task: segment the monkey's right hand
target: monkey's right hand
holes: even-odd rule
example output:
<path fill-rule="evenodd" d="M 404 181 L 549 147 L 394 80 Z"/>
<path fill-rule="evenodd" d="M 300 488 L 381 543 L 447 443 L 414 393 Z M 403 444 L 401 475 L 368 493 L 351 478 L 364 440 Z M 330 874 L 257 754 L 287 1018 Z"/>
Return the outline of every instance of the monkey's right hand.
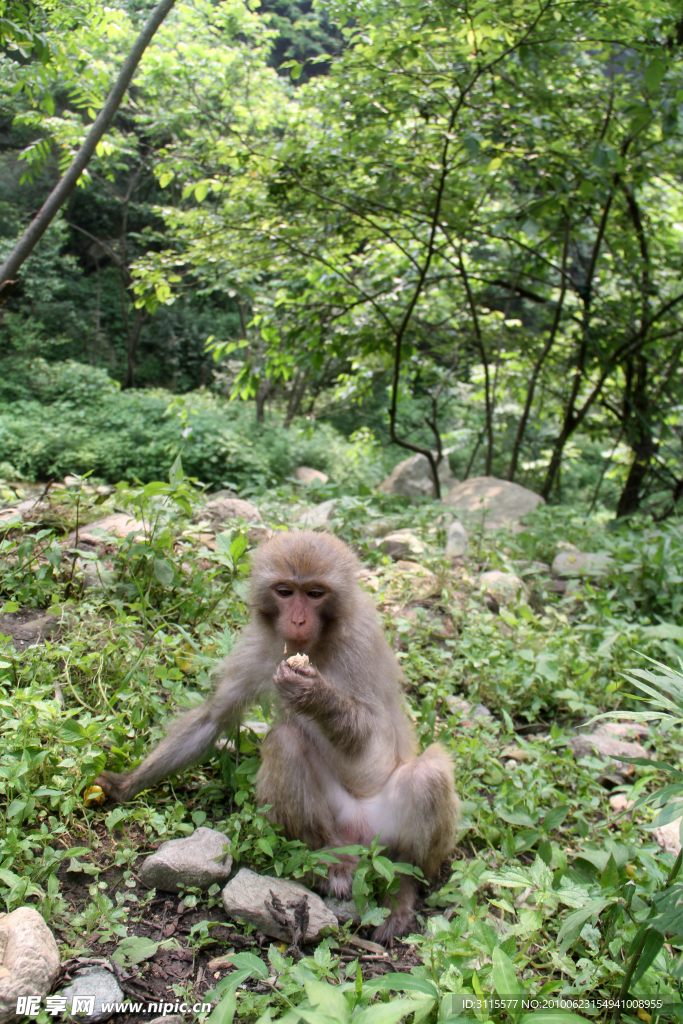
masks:
<path fill-rule="evenodd" d="M 295 709 L 303 709 L 310 701 L 320 682 L 320 678 L 316 669 L 309 665 L 294 669 L 287 661 L 282 660 L 273 679 L 278 692 L 289 706 Z"/>
<path fill-rule="evenodd" d="M 99 786 L 108 798 L 116 802 L 124 802 L 129 798 L 127 781 L 130 773 L 122 773 L 118 774 L 110 771 L 103 771 L 94 781 L 93 785 Z"/>

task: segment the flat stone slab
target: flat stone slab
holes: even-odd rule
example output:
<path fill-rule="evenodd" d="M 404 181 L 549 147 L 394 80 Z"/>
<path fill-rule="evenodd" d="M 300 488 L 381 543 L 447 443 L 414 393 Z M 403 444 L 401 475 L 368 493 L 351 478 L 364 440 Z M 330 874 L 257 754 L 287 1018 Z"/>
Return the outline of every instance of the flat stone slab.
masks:
<path fill-rule="evenodd" d="M 251 924 L 266 935 L 289 942 L 291 938 L 291 930 L 275 920 L 265 903 L 273 903 L 273 893 L 285 908 L 288 921 L 293 921 L 293 912 L 290 905 L 299 902 L 304 895 L 307 899 L 309 920 L 304 942 L 314 942 L 328 930 L 336 930 L 338 925 L 337 918 L 321 898 L 299 883 L 269 876 L 263 876 L 243 867 L 222 891 L 222 900 L 225 911 L 234 920 Z"/>
<path fill-rule="evenodd" d="M 485 529 L 492 529 L 517 524 L 523 516 L 536 509 L 544 500 L 534 492 L 517 484 L 491 477 L 474 477 L 455 485 L 442 500 L 444 504 L 454 507 L 463 516 L 483 524 Z"/>
<path fill-rule="evenodd" d="M 32 907 L 22 907 L 9 914 L 0 914 L 0 1024 L 5 1024 L 16 1019 L 17 999 L 21 996 L 36 996 L 41 999 L 49 993 L 59 971 L 60 957 L 54 937 L 40 914 Z"/>
<path fill-rule="evenodd" d="M 576 551 L 560 551 L 553 561 L 551 569 L 553 575 L 566 578 L 571 577 L 582 577 L 597 578 L 606 574 L 614 563 L 612 558 L 606 554 L 595 554 Z"/>
<path fill-rule="evenodd" d="M 214 884 L 223 885 L 228 880 L 232 866 L 232 857 L 222 849 L 230 842 L 222 833 L 207 827 L 200 827 L 189 837 L 167 841 L 153 854 L 144 861 L 140 874 L 142 881 L 150 887 L 171 892 L 178 892 L 189 887 L 195 887 L 205 890 Z"/>
<path fill-rule="evenodd" d="M 609 767 L 623 775 L 633 774 L 635 766 L 615 759 L 619 757 L 635 758 L 640 757 L 648 757 L 648 753 L 640 743 L 624 741 L 599 729 L 591 734 L 581 734 L 573 737 L 569 740 L 569 744 L 577 758 L 589 756 L 598 757 L 610 761 Z"/>

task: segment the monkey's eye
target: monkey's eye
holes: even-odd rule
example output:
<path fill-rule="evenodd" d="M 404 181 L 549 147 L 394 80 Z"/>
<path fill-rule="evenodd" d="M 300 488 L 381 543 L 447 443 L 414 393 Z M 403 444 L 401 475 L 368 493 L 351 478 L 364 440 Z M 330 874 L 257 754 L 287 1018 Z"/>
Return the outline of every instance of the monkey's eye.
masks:
<path fill-rule="evenodd" d="M 291 596 L 293 592 L 291 588 L 284 586 L 278 586 L 274 588 L 278 596 L 285 598 Z"/>
<path fill-rule="evenodd" d="M 318 600 L 322 599 L 325 595 L 325 591 L 321 588 L 315 588 L 308 591 L 308 596 L 314 600 Z"/>

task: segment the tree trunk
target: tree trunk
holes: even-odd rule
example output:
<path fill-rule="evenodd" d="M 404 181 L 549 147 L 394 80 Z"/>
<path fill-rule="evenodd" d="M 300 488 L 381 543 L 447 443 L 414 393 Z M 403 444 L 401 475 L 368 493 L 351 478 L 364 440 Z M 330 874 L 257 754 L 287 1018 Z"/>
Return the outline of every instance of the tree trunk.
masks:
<path fill-rule="evenodd" d="M 642 352 L 637 356 L 635 371 L 635 383 L 626 399 L 628 405 L 627 420 L 627 429 L 633 454 L 633 458 L 624 487 L 620 496 L 616 512 L 616 518 L 632 515 L 638 511 L 643 489 L 643 485 L 650 469 L 651 462 L 657 451 L 658 445 L 652 431 L 647 391 L 648 367 L 646 356 Z"/>
<path fill-rule="evenodd" d="M 174 5 L 175 0 L 162 0 L 152 12 L 136 40 L 105 103 L 92 126 L 83 144 L 65 173 L 0 268 L 0 302 L 7 291 L 6 284 L 12 279 L 44 233 L 76 185 L 81 174 L 89 162 L 97 146 L 113 120 L 143 54 L 154 34 Z"/>

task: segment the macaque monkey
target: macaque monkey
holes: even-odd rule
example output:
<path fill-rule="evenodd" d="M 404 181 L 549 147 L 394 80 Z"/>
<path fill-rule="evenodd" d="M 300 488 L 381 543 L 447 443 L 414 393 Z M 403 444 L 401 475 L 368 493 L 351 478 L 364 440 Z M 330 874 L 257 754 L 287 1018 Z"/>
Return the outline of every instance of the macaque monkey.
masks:
<path fill-rule="evenodd" d="M 419 754 L 413 726 L 402 707 L 401 669 L 380 628 L 371 599 L 358 587 L 358 562 L 348 547 L 334 536 L 310 532 L 280 533 L 254 551 L 251 578 L 252 617 L 235 649 L 217 669 L 217 690 L 205 703 L 176 720 L 165 739 L 134 769 L 121 775 L 105 771 L 95 781 L 110 798 L 121 802 L 203 758 L 225 730 L 237 725 L 244 710 L 266 692 L 275 690 L 282 711 L 279 720 L 264 739 L 256 783 L 259 805 L 270 805 L 270 818 L 281 825 L 288 837 L 301 839 L 312 849 L 369 843 L 379 834 L 391 858 L 416 865 L 431 879 L 452 849 L 459 809 L 450 758 L 438 743 Z M 413 879 L 404 875 L 390 915 L 374 934 L 383 943 L 405 932 L 411 921 L 416 893 Z M 328 891 L 338 898 L 350 898 L 355 859 L 344 855 L 328 869 Z M 301 652 L 309 657 L 284 661 L 285 648 L 291 655 Z"/>

